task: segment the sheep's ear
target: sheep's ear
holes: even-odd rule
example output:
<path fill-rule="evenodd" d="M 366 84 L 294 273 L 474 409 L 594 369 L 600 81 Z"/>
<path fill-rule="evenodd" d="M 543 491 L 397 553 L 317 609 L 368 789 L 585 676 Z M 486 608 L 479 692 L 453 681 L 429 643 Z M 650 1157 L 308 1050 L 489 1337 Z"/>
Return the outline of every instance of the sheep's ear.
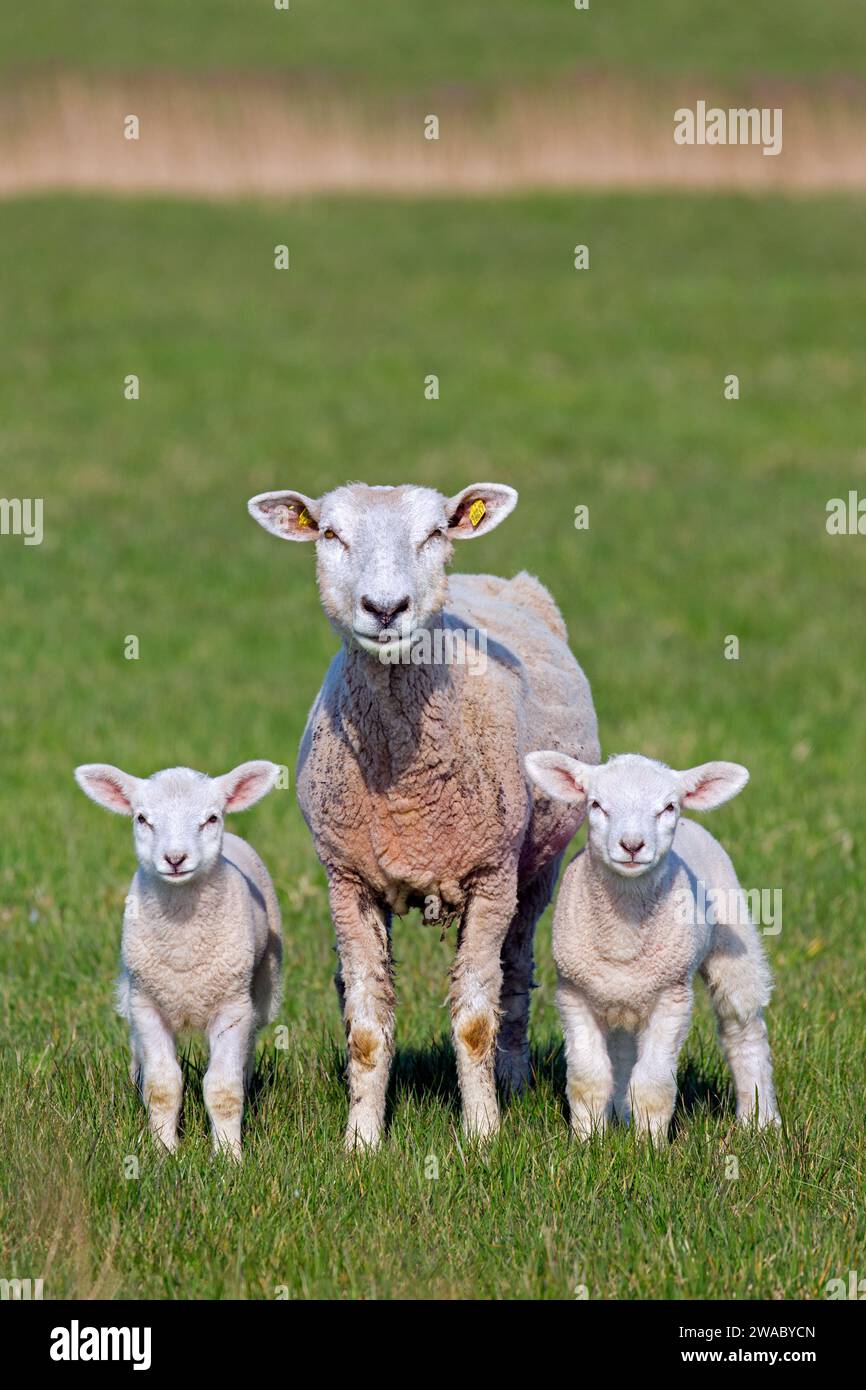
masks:
<path fill-rule="evenodd" d="M 490 531 L 506 518 L 514 508 L 518 499 L 518 493 L 510 486 L 487 483 L 478 483 L 466 488 L 446 501 L 446 514 L 448 521 L 448 535 L 453 539 L 470 539 Z"/>
<path fill-rule="evenodd" d="M 528 775 L 549 798 L 571 803 L 584 801 L 587 796 L 589 766 L 565 754 L 554 751 L 541 751 L 528 754 L 525 759 L 525 765 Z"/>
<path fill-rule="evenodd" d="M 726 802 L 742 790 L 749 780 L 749 771 L 743 766 L 729 762 L 713 761 L 678 773 L 682 806 L 692 810 L 710 810 Z"/>
<path fill-rule="evenodd" d="M 135 792 L 139 780 L 114 766 L 103 764 L 93 764 L 76 767 L 74 775 L 80 787 L 93 801 L 107 809 L 119 814 L 132 815 Z"/>
<path fill-rule="evenodd" d="M 320 502 L 297 492 L 277 491 L 259 494 L 250 499 L 247 504 L 250 515 L 265 529 L 282 539 L 297 541 L 317 540 L 319 536 L 319 522 Z"/>
<path fill-rule="evenodd" d="M 224 798 L 224 811 L 229 812 L 242 811 L 256 803 L 274 786 L 280 771 L 279 766 L 267 761 L 250 761 L 240 765 L 228 773 L 214 780 Z"/>

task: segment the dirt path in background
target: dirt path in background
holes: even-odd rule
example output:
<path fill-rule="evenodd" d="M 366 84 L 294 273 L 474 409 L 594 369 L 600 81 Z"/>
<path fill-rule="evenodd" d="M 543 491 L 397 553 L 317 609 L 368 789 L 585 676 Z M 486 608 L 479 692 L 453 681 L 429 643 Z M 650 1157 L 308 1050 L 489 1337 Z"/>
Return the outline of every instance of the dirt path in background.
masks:
<path fill-rule="evenodd" d="M 591 73 L 545 88 L 524 87 L 486 96 L 468 89 L 447 88 L 432 96 L 360 101 L 332 85 L 277 77 L 227 74 L 204 77 L 157 73 L 96 78 L 61 75 L 9 79 L 0 96 L 0 196 L 59 189 L 121 193 L 159 193 L 220 197 L 341 191 L 398 193 L 411 196 L 496 193 L 565 188 L 675 188 L 802 192 L 866 189 L 866 84 L 842 81 L 810 84 L 758 81 L 729 93 L 708 82 L 635 83 Z M 758 146 L 677 146 L 673 139 L 675 109 L 694 106 L 699 99 L 718 107 L 782 107 L 784 144 L 778 157 L 766 157 Z M 440 140 L 424 139 L 424 118 L 432 112 L 440 119 Z M 127 114 L 140 117 L 140 140 L 122 137 Z"/>

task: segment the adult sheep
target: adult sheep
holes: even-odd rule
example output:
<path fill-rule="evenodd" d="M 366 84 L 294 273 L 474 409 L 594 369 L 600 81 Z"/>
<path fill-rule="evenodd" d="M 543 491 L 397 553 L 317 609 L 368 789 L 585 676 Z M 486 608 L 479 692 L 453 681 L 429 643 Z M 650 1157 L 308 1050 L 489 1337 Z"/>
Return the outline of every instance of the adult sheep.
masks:
<path fill-rule="evenodd" d="M 454 540 L 475 539 L 495 528 L 514 508 L 518 495 L 510 487 L 479 482 L 448 498 L 428 487 L 345 485 L 315 500 L 295 491 L 266 492 L 249 500 L 250 514 L 281 539 L 316 542 L 318 587 L 324 610 L 343 641 L 310 713 L 299 754 L 297 797 L 327 875 L 339 960 L 337 983 L 347 1033 L 349 1101 L 347 1146 L 376 1145 L 380 1139 L 395 1039 L 391 917 L 419 905 L 428 919 L 460 921 L 449 998 L 465 1131 L 483 1138 L 499 1126 L 495 1078 L 506 1091 L 520 1090 L 530 1075 L 527 1033 L 535 924 L 550 899 L 562 852 L 582 821 L 583 809 L 547 799 L 528 782 L 522 759 L 532 750 L 554 748 L 588 763 L 598 762 L 597 725 L 588 683 L 568 647 L 565 625 L 550 594 L 534 577 L 445 576 Z"/>

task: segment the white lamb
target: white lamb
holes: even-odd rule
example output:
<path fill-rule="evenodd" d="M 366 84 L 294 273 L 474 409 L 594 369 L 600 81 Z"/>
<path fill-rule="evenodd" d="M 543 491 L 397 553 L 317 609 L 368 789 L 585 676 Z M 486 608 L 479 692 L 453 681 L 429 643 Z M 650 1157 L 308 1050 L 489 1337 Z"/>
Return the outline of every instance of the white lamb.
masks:
<path fill-rule="evenodd" d="M 200 1030 L 207 1034 L 210 1056 L 202 1090 L 212 1125 L 214 1147 L 239 1158 L 243 1096 L 253 1070 L 257 1030 L 272 1018 L 278 1004 L 282 950 L 279 908 L 268 872 L 249 844 L 232 834 L 224 834 L 223 815 L 250 807 L 273 787 L 280 769 L 267 761 L 252 761 L 216 779 L 184 767 L 164 770 L 140 780 L 108 764 L 78 766 L 74 776 L 87 795 L 110 811 L 133 816 L 134 842 L 139 865 L 126 901 L 121 947 L 122 967 L 118 987 L 118 1010 L 130 1025 L 131 1078 L 141 1090 L 154 1136 L 169 1150 L 176 1149 L 183 1080 L 176 1056 L 175 1037 L 179 1031 Z"/>
<path fill-rule="evenodd" d="M 739 1119 L 765 1125 L 779 1122 L 763 1008 L 772 992 L 770 970 L 731 861 L 716 840 L 697 823 L 680 819 L 681 809 L 709 810 L 740 792 L 750 774 L 738 764 L 714 761 L 680 773 L 640 755 L 622 755 L 596 768 L 552 750 L 528 754 L 525 766 L 536 783 L 552 799 L 588 806 L 588 844 L 566 868 L 555 911 L 552 946 L 558 973 L 557 1001 L 565 1036 L 568 1095 L 572 1127 L 581 1138 L 603 1128 L 614 1112 L 657 1141 L 665 1138 L 675 1105 L 677 1060 L 691 1020 L 693 975 L 699 970 L 710 990 L 722 1044 L 734 1079 Z"/>

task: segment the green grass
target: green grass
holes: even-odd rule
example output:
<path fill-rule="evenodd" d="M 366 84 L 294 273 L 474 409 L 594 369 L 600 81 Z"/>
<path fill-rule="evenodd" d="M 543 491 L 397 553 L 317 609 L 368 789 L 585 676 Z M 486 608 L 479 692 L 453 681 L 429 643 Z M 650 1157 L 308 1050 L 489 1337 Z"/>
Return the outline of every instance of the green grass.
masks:
<path fill-rule="evenodd" d="M 826 535 L 826 500 L 866 486 L 862 431 L 866 210 L 857 202 L 575 197 L 534 201 L 408 204 L 338 200 L 270 207 L 48 200 L 0 206 L 0 442 L 4 495 L 45 498 L 45 543 L 0 537 L 0 742 L 4 751 L 0 819 L 0 1003 L 5 1051 L 0 1068 L 0 1274 L 46 1278 L 46 1296 L 272 1296 L 571 1297 L 581 1283 L 592 1297 L 820 1297 L 826 1280 L 863 1265 L 864 1234 L 862 807 L 864 538 Z M 492 537 L 459 553 L 462 567 L 536 571 L 556 594 L 593 687 L 606 753 L 635 748 L 679 765 L 720 755 L 751 767 L 749 790 L 711 820 L 748 885 L 784 890 L 784 929 L 766 942 L 778 982 L 769 1020 L 786 1132 L 770 1139 L 733 1130 L 731 1092 L 703 1001 L 682 1059 L 683 1101 L 670 1151 L 648 1154 L 623 1131 L 583 1149 L 567 1137 L 547 916 L 539 928 L 540 986 L 532 1009 L 537 1088 L 507 1112 L 500 1138 L 480 1154 L 461 1141 L 444 997 L 452 946 L 412 918 L 396 925 L 399 1048 L 386 1146 L 369 1161 L 344 1157 L 342 1058 L 324 880 L 291 793 L 276 793 L 234 825 L 264 854 L 278 886 L 285 922 L 287 1047 L 268 1029 L 240 1173 L 209 1158 L 200 1092 L 201 1049 L 188 1051 L 185 1139 L 177 1162 L 153 1154 L 126 1073 L 124 1030 L 111 1011 L 121 912 L 132 863 L 129 827 L 86 802 L 70 776 L 78 761 L 112 760 L 140 775 L 179 761 L 217 772 L 255 755 L 289 764 L 334 639 L 317 603 L 310 552 L 270 540 L 245 515 L 248 495 L 281 484 L 311 493 L 352 477 L 457 486 L 496 477 L 520 488 L 520 508 Z M 571 269 L 575 242 L 591 245 L 591 271 Z M 272 269 L 274 244 L 290 244 L 292 270 Z M 741 400 L 723 400 L 723 377 L 740 374 Z M 423 377 L 440 374 L 441 400 L 424 401 Z M 141 400 L 122 399 L 128 372 L 141 375 Z M 723 659 L 726 635 L 740 636 L 740 661 Z M 590 505 L 590 531 L 573 528 L 577 504 Z M 140 637 L 140 660 L 123 660 L 126 635 Z"/>
<path fill-rule="evenodd" d="M 592 1 L 589 11 L 577 12 L 569 0 L 437 0 L 382 0 L 364 7 L 352 0 L 292 0 L 289 11 L 276 12 L 272 0 L 152 0 L 42 0 L 36 11 L 4 0 L 0 6 L 0 63 L 6 70 L 47 65 L 94 70 L 169 66 L 197 70 L 228 68 L 265 69 L 346 79 L 362 86 L 418 87 L 465 81 L 496 82 L 563 75 L 583 65 L 620 67 L 643 76 L 655 74 L 735 78 L 764 73 L 793 77 L 866 72 L 866 34 L 856 0 L 792 0 L 770 7 L 743 0 L 714 5 L 675 0 L 650 5 L 644 0 Z"/>

